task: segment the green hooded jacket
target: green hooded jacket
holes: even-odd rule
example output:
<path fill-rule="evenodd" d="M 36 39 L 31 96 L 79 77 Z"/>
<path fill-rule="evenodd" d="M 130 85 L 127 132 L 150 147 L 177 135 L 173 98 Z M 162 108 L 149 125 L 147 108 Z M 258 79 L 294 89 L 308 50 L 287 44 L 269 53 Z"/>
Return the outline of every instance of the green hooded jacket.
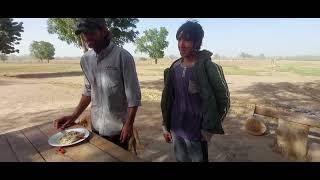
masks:
<path fill-rule="evenodd" d="M 201 130 L 214 134 L 224 134 L 224 131 L 222 125 L 224 119 L 230 107 L 230 96 L 228 86 L 221 66 L 211 61 L 212 53 L 206 50 L 203 50 L 198 53 L 197 61 L 194 66 L 195 68 L 195 77 L 200 89 L 200 96 L 202 100 L 203 105 L 202 113 L 203 111 L 203 118 L 201 128 Z M 172 63 L 171 67 L 164 70 L 164 88 L 162 93 L 161 102 L 161 107 L 163 119 L 163 125 L 166 130 L 170 132 L 171 118 L 171 113 L 172 107 L 174 100 L 174 83 L 171 78 L 174 74 L 174 66 L 177 62 L 181 60 L 181 58 Z"/>

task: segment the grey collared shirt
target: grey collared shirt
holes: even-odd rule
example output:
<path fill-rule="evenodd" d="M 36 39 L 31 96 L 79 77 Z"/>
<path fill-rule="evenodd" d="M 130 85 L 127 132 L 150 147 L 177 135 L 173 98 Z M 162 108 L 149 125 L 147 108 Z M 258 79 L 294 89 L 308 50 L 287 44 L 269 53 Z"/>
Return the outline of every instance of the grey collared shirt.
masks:
<path fill-rule="evenodd" d="M 84 88 L 83 95 L 87 96 L 91 96 L 91 119 L 93 128 L 102 135 L 109 136 L 118 135 L 120 132 L 124 121 L 127 120 L 128 114 L 127 107 L 141 106 L 141 93 L 134 60 L 131 54 L 123 48 L 116 46 L 112 41 L 108 46 L 98 54 L 91 50 L 87 52 L 82 56 L 80 64 L 84 75 Z"/>

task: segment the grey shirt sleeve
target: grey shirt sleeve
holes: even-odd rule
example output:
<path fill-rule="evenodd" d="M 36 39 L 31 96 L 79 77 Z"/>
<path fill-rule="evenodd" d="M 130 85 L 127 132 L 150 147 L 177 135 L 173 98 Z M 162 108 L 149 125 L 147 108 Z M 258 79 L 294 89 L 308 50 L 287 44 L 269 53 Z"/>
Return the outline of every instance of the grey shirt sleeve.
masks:
<path fill-rule="evenodd" d="M 141 92 L 139 83 L 136 70 L 134 59 L 130 53 L 124 50 L 121 54 L 121 66 L 122 70 L 125 93 L 127 98 L 128 106 L 129 107 L 141 106 Z"/>
<path fill-rule="evenodd" d="M 85 70 L 83 66 L 83 58 L 82 56 L 80 63 L 80 65 L 84 75 L 84 86 L 82 95 L 87 96 L 91 96 L 91 86 L 87 78 Z"/>
<path fill-rule="evenodd" d="M 91 96 L 91 86 L 86 76 L 84 74 L 84 86 L 83 93 L 81 93 L 85 96 Z"/>

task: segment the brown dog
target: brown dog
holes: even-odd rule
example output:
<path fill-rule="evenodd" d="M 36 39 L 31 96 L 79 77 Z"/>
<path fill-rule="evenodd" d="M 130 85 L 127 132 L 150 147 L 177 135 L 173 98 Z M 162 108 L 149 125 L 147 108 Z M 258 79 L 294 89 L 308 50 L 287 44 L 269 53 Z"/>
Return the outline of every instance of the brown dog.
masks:
<path fill-rule="evenodd" d="M 129 148 L 128 146 L 129 151 L 135 154 L 135 155 L 139 154 L 137 152 L 138 149 L 141 150 L 144 148 L 140 141 L 139 135 L 138 133 L 138 129 L 134 127 L 133 126 L 133 131 L 132 135 L 129 140 Z M 83 113 L 83 115 L 78 119 L 80 119 L 78 124 L 82 126 L 83 126 L 90 131 L 92 131 L 91 120 L 91 116 L 90 111 L 87 111 Z"/>

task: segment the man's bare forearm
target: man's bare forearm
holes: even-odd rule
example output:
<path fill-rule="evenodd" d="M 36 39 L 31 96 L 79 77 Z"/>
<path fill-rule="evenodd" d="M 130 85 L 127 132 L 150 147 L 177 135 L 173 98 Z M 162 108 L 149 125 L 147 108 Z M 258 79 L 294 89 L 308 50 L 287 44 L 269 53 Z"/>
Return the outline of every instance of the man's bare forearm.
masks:
<path fill-rule="evenodd" d="M 91 101 L 91 96 L 87 96 L 83 95 L 82 96 L 78 105 L 75 109 L 72 115 L 71 115 L 75 121 L 79 116 L 80 116 L 83 111 L 87 108 Z"/>
<path fill-rule="evenodd" d="M 137 110 L 138 110 L 138 106 L 133 106 L 135 107 L 128 107 L 128 118 L 126 123 L 129 123 L 127 124 L 132 126 L 134 122 Z"/>

